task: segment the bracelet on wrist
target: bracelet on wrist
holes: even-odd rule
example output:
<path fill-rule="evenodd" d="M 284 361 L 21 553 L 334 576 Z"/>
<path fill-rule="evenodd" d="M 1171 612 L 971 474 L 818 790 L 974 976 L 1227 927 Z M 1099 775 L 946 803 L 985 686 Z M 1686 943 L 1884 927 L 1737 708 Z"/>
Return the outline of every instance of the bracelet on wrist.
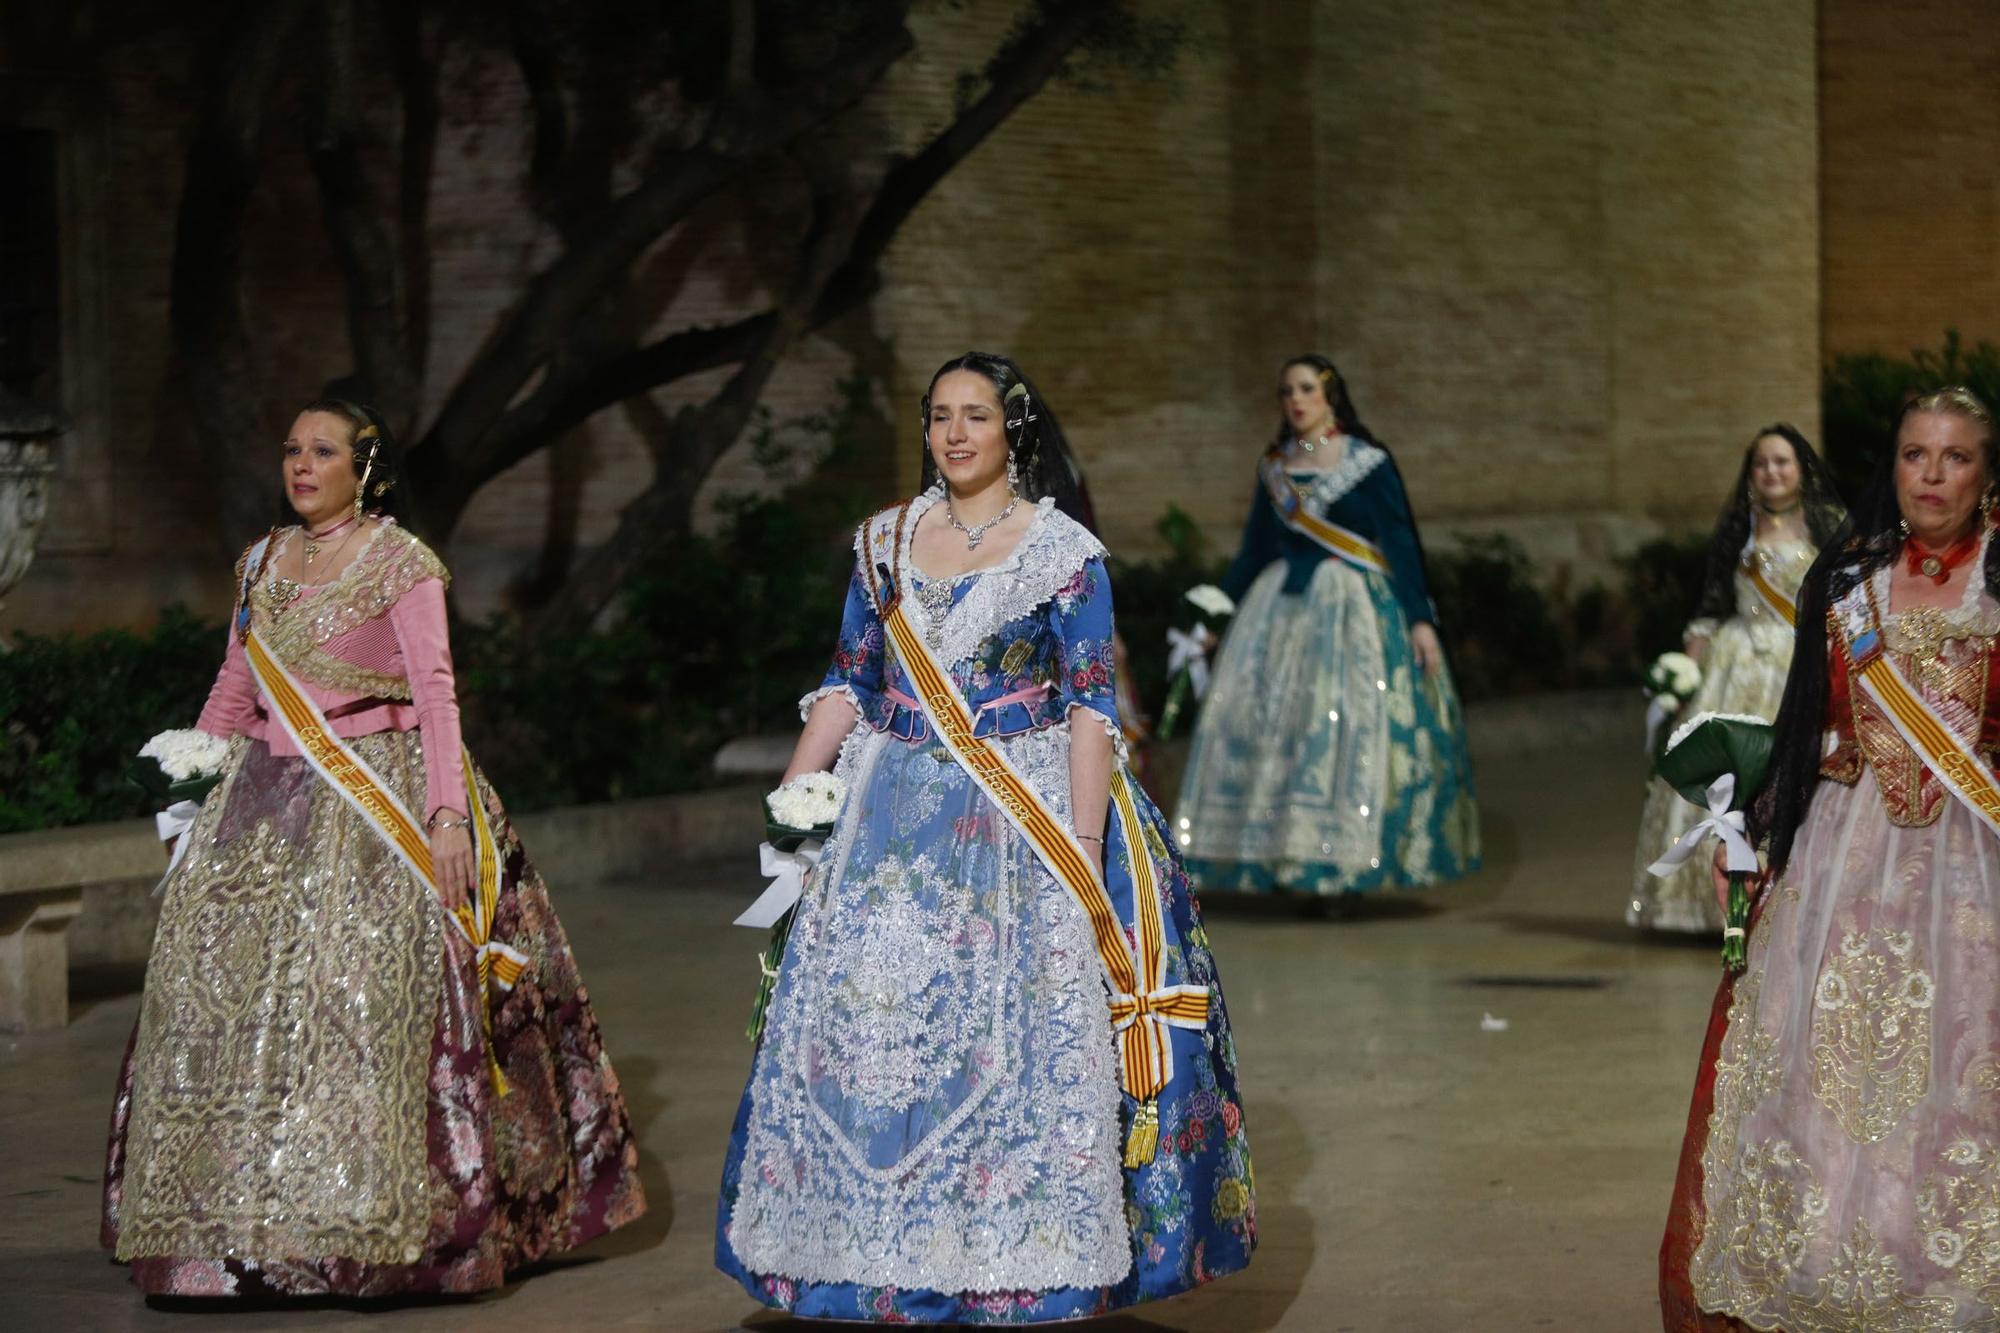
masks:
<path fill-rule="evenodd" d="M 1097 844 L 1102 848 L 1105 844 L 1105 839 L 1099 836 L 1079 833 L 1075 835 L 1079 840 L 1093 842 Z"/>
<path fill-rule="evenodd" d="M 458 828 L 469 828 L 469 819 L 452 816 L 441 812 L 430 817 L 425 826 L 434 832 Z"/>

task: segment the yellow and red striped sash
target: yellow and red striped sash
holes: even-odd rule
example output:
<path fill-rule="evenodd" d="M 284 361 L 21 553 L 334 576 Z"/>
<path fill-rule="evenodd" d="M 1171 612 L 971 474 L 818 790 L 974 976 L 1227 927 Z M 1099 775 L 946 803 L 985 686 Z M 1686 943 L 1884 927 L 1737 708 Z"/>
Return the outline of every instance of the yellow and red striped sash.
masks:
<path fill-rule="evenodd" d="M 934 730 L 1084 911 L 1109 985 L 1111 1017 L 1119 1048 L 1122 1086 L 1141 1104 L 1127 1148 L 1126 1165 L 1138 1166 L 1151 1159 L 1157 1140 L 1157 1093 L 1172 1079 L 1173 1063 L 1169 1027 L 1203 1028 L 1208 1020 L 1209 989 L 1202 986 L 1164 986 L 1164 930 L 1158 888 L 1137 811 L 1123 770 L 1113 775 L 1112 798 L 1133 872 L 1137 957 L 1103 883 L 1074 838 L 990 738 L 975 736 L 973 713 L 903 611 L 900 596 L 894 596 L 881 618 Z"/>
<path fill-rule="evenodd" d="M 1270 458 L 1262 465 L 1266 487 L 1281 522 L 1335 555 L 1362 569 L 1387 575 L 1391 571 L 1386 555 L 1378 545 L 1350 529 L 1313 513 L 1279 459 Z"/>
<path fill-rule="evenodd" d="M 271 711 L 315 771 L 358 812 L 389 849 L 434 893 L 438 887 L 428 835 L 391 787 L 361 757 L 333 733 L 323 714 L 252 628 L 242 637 L 246 656 Z M 475 848 L 477 881 L 469 903 L 453 908 L 450 919 L 473 948 L 491 1069 L 497 1090 L 507 1091 L 490 1040 L 490 1010 L 485 1001 L 489 983 L 510 991 L 528 962 L 526 954 L 491 937 L 497 912 L 500 871 L 498 847 L 477 784 L 470 753 L 460 750 L 461 769 L 468 796 L 467 811 Z"/>
<path fill-rule="evenodd" d="M 1996 836 L 2000 836 L 2000 784 L 1989 767 L 1967 751 L 1957 735 L 1897 669 L 1886 652 L 1880 652 L 1855 672 L 1860 685 L 1884 712 L 1898 732 L 1959 801 Z"/>
<path fill-rule="evenodd" d="M 1795 602 L 1769 581 L 1761 565 L 1753 553 L 1745 563 L 1744 569 L 1749 581 L 1761 600 L 1788 625 L 1796 625 L 1797 614 Z"/>

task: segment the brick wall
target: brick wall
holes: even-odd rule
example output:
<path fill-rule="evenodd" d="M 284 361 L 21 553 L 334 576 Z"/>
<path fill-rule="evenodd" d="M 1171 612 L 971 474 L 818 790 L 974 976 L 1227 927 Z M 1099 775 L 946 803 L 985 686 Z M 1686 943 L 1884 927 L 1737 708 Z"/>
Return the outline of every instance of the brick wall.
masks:
<path fill-rule="evenodd" d="M 1956 327 L 1969 339 L 2000 340 L 2000 90 L 2000 32 L 1992 6 L 1975 0 L 1901 0 L 1892 6 L 1861 0 L 1823 0 L 1820 12 L 1824 341 L 1828 354 L 1880 351 L 1896 355 L 1937 346 L 1946 327 Z"/>
<path fill-rule="evenodd" d="M 1515 0 L 1503 6 L 1423 0 L 1243 0 L 1185 8 L 1193 33 L 1175 73 L 1159 82 L 1121 77 L 1110 90 L 1056 86 L 1028 105 L 925 203 L 898 238 L 875 305 L 809 341 L 781 370 L 768 401 L 780 419 L 827 403 L 833 379 L 858 367 L 882 383 L 873 472 L 889 494 L 915 479 L 914 405 L 933 366 L 969 346 L 1013 353 L 1040 382 L 1079 448 L 1113 549 L 1145 555 L 1169 503 L 1195 514 L 1219 548 L 1233 546 L 1284 356 L 1315 348 L 1338 359 L 1371 426 L 1397 449 L 1434 546 L 1455 530 L 1505 529 L 1528 541 L 1552 577 L 1712 512 L 1752 428 L 1781 415 L 1814 432 L 1819 323 L 1814 4 L 1803 0 L 1747 6 Z M 154 414 L 174 406 L 164 375 L 166 270 L 187 92 L 171 75 L 177 52 L 132 55 L 104 99 L 103 246 L 107 421 L 68 451 L 46 553 L 0 613 L 0 626 L 46 628 L 144 622 L 171 595 L 217 610 L 228 595 L 216 552 L 229 543 L 184 459 L 149 455 Z M 528 221 L 512 176 L 522 92 L 505 68 L 456 67 L 453 87 L 478 89 L 481 119 L 440 142 L 432 231 L 440 302 L 428 383 L 433 407 L 550 243 Z M 449 552 L 462 600 L 478 611 L 534 564 L 551 511 L 572 507 L 585 542 L 604 534 L 649 467 L 627 415 L 611 411 L 482 492 Z M 261 214 L 250 299 L 292 329 L 265 349 L 276 403 L 345 370 L 341 309 L 302 163 L 280 124 Z M 863 131 L 914 145 L 949 114 L 955 79 L 1005 28 L 1000 6 L 932 7 L 915 20 L 919 49 L 866 110 Z M 789 239 L 777 234 L 702 264 L 657 312 L 660 329 L 739 312 L 781 278 Z M 79 494 L 111 494 L 102 541 L 71 543 Z M 766 484 L 742 448 L 717 468 L 706 493 Z M 671 248 L 648 266 L 661 293 Z"/>

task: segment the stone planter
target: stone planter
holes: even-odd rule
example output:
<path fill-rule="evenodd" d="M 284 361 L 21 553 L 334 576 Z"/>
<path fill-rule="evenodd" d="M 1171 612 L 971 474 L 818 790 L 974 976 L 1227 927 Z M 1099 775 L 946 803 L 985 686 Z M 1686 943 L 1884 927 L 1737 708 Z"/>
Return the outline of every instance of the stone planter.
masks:
<path fill-rule="evenodd" d="M 66 427 L 59 416 L 28 403 L 0 386 L 0 599 L 19 583 L 32 562 L 46 512 L 48 479 L 55 466 L 55 439 Z"/>

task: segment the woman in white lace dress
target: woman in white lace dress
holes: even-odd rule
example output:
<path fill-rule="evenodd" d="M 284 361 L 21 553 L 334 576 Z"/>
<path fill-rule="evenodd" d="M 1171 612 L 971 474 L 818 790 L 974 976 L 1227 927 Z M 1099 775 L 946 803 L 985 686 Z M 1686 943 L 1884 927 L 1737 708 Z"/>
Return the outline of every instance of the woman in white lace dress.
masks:
<path fill-rule="evenodd" d="M 1017 1323 L 1076 1318 L 1180 1292 L 1246 1265 L 1256 1237 L 1251 1174 L 1230 1033 L 1208 944 L 1163 820 L 1126 769 L 1114 697 L 1111 596 L 1100 543 L 1056 505 L 1065 480 L 1055 419 L 1011 361 L 970 353 L 940 369 L 924 402 L 928 489 L 864 524 L 833 667 L 806 703 L 806 726 L 786 777 L 833 767 L 848 787 L 843 808 L 799 905 L 725 1163 L 716 1262 L 759 1301 L 809 1317 L 890 1322 Z"/>
<path fill-rule="evenodd" d="M 1775 718 L 1791 662 L 1794 633 L 1792 599 L 1813 558 L 1845 516 L 1822 461 L 1796 427 L 1778 422 L 1759 431 L 1745 451 L 1736 481 L 1713 533 L 1697 614 L 1684 631 L 1684 650 L 1702 664 L 1704 679 L 1680 716 L 1712 712 Z M 1662 779 L 1649 783 L 1638 836 L 1627 918 L 1632 925 L 1667 931 L 1716 934 L 1723 925 L 1704 859 L 1695 857 L 1667 876 L 1653 876 L 1648 868 L 1701 814 Z"/>
<path fill-rule="evenodd" d="M 1753 809 L 1753 832 L 1768 836 L 1769 871 L 1755 897 L 1744 972 L 1720 990 L 1701 1067 L 1661 1267 L 1668 1330 L 1990 1330 L 2000 1326 L 2000 785 L 1993 768 L 2000 737 L 2000 547 L 1993 539 L 1995 421 L 1986 406 L 1963 388 L 1924 395 L 1903 412 L 1884 471 L 1801 585 L 1797 657 L 1777 722 L 1770 776 Z"/>

